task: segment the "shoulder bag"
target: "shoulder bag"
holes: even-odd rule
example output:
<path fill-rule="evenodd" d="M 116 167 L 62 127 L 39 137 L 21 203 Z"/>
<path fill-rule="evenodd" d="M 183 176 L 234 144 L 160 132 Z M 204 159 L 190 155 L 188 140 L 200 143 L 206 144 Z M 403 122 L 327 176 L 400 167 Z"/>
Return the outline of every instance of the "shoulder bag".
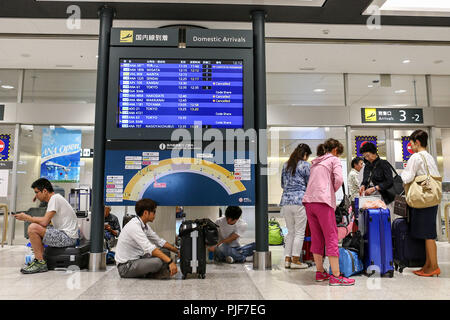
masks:
<path fill-rule="evenodd" d="M 393 185 L 385 191 L 389 194 L 390 199 L 394 200 L 400 195 L 404 192 L 404 186 L 403 181 L 401 177 L 397 172 L 393 166 L 387 161 L 386 161 L 389 165 L 392 171 L 394 172 L 395 176 L 393 179 Z"/>
<path fill-rule="evenodd" d="M 427 173 L 426 175 L 416 176 L 414 180 L 409 184 L 405 186 L 406 190 L 406 201 L 409 206 L 413 208 L 426 208 L 435 206 L 440 204 L 442 197 L 442 177 L 438 177 L 430 175 L 429 168 L 425 158 L 422 154 L 419 153 L 422 158 L 424 162 L 426 167 Z"/>

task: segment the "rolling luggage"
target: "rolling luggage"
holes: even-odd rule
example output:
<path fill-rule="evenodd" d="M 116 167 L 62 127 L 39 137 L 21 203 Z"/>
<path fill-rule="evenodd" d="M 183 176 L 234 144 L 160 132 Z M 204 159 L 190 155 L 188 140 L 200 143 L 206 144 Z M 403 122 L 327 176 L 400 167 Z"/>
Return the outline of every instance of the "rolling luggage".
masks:
<path fill-rule="evenodd" d="M 364 229 L 363 236 L 365 244 L 364 253 L 364 266 L 367 275 L 371 276 L 377 272 L 381 275 L 386 275 L 393 278 L 394 271 L 392 241 L 390 212 L 389 209 L 368 209 L 363 211 L 363 214 L 359 216 L 363 221 Z"/>
<path fill-rule="evenodd" d="M 407 222 L 407 218 L 397 218 L 392 225 L 392 233 L 394 253 L 394 265 L 395 269 L 402 273 L 404 268 L 409 267 L 421 267 L 425 265 L 426 259 L 425 241 L 421 239 L 416 239 L 411 237 L 409 231 L 409 226 Z"/>
<path fill-rule="evenodd" d="M 61 248 L 53 247 L 46 247 L 44 250 L 44 259 L 46 260 L 47 266 L 49 270 L 53 270 L 57 268 L 67 268 L 70 266 L 76 266 L 82 269 L 88 268 L 89 260 L 90 242 L 86 241 L 81 241 L 80 245 L 73 247 L 65 247 Z"/>
<path fill-rule="evenodd" d="M 206 247 L 203 229 L 199 228 L 199 224 L 194 221 L 187 220 L 182 223 L 179 230 L 180 244 L 180 268 L 185 280 L 188 274 L 197 274 L 199 278 L 205 279 L 206 273 Z"/>
<path fill-rule="evenodd" d="M 303 263 L 308 263 L 306 264 L 310 265 L 314 264 L 314 259 L 313 255 L 311 251 L 311 233 L 308 222 L 305 231 L 305 235 L 302 249 L 301 254 L 301 259 Z"/>

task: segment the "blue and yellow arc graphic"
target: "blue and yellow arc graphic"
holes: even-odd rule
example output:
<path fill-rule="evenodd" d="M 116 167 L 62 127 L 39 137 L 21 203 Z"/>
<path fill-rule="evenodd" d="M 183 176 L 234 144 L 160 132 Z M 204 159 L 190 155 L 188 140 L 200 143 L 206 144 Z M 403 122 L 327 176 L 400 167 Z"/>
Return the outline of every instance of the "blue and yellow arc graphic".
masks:
<path fill-rule="evenodd" d="M 158 165 L 150 165 L 137 172 L 129 182 L 125 188 L 123 195 L 123 200 L 137 201 L 141 198 L 149 186 L 158 179 L 167 175 L 178 173 L 193 173 L 203 175 L 214 180 L 222 186 L 226 190 L 229 195 L 241 192 L 247 190 L 240 180 L 235 180 L 234 174 L 222 167 L 214 163 L 202 159 L 188 158 L 175 158 L 160 161 Z"/>

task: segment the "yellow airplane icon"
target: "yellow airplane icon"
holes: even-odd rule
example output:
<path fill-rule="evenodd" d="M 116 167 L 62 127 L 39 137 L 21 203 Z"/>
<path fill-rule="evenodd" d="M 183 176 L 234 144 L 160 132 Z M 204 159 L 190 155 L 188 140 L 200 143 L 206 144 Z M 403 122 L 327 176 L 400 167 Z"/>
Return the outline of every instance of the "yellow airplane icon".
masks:
<path fill-rule="evenodd" d="M 133 30 L 121 30 L 120 33 L 120 42 L 133 42 Z"/>
<path fill-rule="evenodd" d="M 370 122 L 376 122 L 377 120 L 376 113 L 376 109 L 365 109 L 365 121 Z"/>

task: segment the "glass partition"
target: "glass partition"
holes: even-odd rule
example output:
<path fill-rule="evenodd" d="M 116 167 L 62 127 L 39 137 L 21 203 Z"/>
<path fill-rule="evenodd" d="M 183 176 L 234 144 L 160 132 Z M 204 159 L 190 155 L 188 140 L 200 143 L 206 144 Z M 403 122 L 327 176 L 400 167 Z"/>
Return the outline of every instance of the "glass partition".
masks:
<path fill-rule="evenodd" d="M 23 102 L 50 103 L 95 103 L 96 81 L 96 70 L 25 70 Z"/>
<path fill-rule="evenodd" d="M 450 213 L 450 192 L 450 128 L 439 128 L 435 130 L 436 138 L 437 156 L 438 168 L 443 179 L 443 193 L 442 200 L 440 208 L 441 212 L 442 226 L 442 232 L 446 238 L 450 241 L 450 218 L 445 216 Z M 446 207 L 448 204 L 447 211 L 446 213 Z M 445 221 L 447 222 L 445 225 Z"/>
<path fill-rule="evenodd" d="M 278 206 L 282 195 L 281 180 L 282 167 L 299 143 L 303 143 L 308 144 L 313 153 L 308 160 L 310 162 L 316 158 L 316 154 L 317 146 L 329 138 L 333 138 L 339 140 L 344 146 L 344 150 L 346 147 L 346 127 L 269 127 L 268 158 L 270 174 L 268 178 L 268 184 L 269 196 L 268 203 L 272 206 Z M 347 166 L 346 149 L 340 159 L 343 167 L 344 178 L 345 184 L 347 177 Z M 272 139 L 278 139 L 278 147 L 276 150 L 272 149 Z M 339 202 L 342 198 L 342 190 L 337 195 Z"/>
<path fill-rule="evenodd" d="M 50 126 L 28 125 L 21 125 L 20 131 L 19 150 L 19 157 L 17 173 L 17 211 L 26 211 L 30 208 L 39 206 L 39 201 L 33 202 L 34 193 L 30 186 L 34 181 L 41 177 L 41 165 L 43 161 L 42 150 L 42 145 L 44 129 L 51 129 L 62 128 L 71 131 L 81 131 L 81 149 L 93 149 L 94 145 L 94 126 Z M 71 189 L 83 185 L 87 185 L 91 186 L 92 182 L 93 159 L 90 154 L 89 156 L 80 156 L 79 167 L 79 182 L 64 182 L 64 180 L 57 182 L 52 182 L 52 185 L 63 188 L 65 193 L 66 200 L 69 200 L 69 196 Z M 16 231 L 14 243 L 19 244 L 27 241 L 24 237 L 22 221 L 16 221 Z M 78 164 L 73 164 L 69 163 L 70 167 Z M 58 174 L 63 174 L 63 172 L 58 171 Z M 56 163 L 55 166 L 60 166 Z"/>

